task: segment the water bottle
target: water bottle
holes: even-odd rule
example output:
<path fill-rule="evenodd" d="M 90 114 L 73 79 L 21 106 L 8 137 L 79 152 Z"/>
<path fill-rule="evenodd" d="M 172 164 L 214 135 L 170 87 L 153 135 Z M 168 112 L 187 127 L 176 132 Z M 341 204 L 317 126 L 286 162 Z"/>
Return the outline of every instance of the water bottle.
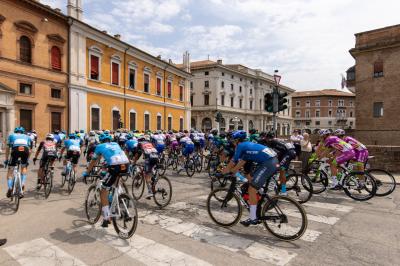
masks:
<path fill-rule="evenodd" d="M 244 182 L 243 183 L 247 182 L 247 179 L 239 172 L 238 171 L 235 175 L 238 181 L 239 180 L 240 182 Z"/>

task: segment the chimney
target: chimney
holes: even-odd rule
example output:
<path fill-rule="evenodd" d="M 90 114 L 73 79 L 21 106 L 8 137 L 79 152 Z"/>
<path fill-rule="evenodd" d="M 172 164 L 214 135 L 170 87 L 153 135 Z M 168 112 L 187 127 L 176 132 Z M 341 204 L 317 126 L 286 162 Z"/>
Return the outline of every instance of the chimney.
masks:
<path fill-rule="evenodd" d="M 108 34 L 106 30 L 103 30 L 102 33 L 107 34 Z"/>
<path fill-rule="evenodd" d="M 115 34 L 114 37 L 115 38 L 119 40 L 121 39 L 121 35 L 119 34 Z"/>
<path fill-rule="evenodd" d="M 75 5 L 76 11 L 76 19 L 79 20 L 83 20 L 83 13 L 82 0 L 76 0 L 76 7 Z"/>
<path fill-rule="evenodd" d="M 76 8 L 74 2 L 76 0 L 68 0 L 67 11 L 68 16 L 75 18 L 76 18 Z"/>
<path fill-rule="evenodd" d="M 61 9 L 57 8 L 53 9 L 57 12 L 61 13 Z"/>
<path fill-rule="evenodd" d="M 168 61 L 169 64 L 173 64 L 172 60 L 170 58 Z"/>
<path fill-rule="evenodd" d="M 217 64 L 221 64 L 222 66 L 222 59 L 218 59 L 217 62 Z"/>
<path fill-rule="evenodd" d="M 190 65 L 190 55 L 187 50 L 183 55 L 183 67 L 185 71 L 189 73 L 191 72 Z"/>

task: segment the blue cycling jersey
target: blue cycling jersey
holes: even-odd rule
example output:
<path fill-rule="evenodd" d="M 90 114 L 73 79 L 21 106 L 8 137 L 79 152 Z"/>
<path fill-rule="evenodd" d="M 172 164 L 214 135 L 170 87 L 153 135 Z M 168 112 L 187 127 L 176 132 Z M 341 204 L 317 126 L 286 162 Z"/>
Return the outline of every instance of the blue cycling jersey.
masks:
<path fill-rule="evenodd" d="M 54 139 L 56 142 L 57 143 L 61 143 L 62 139 L 61 138 L 58 134 L 54 134 Z"/>
<path fill-rule="evenodd" d="M 128 152 L 132 152 L 137 146 L 138 145 L 138 141 L 135 139 L 131 139 L 125 142 L 125 148 Z"/>
<path fill-rule="evenodd" d="M 76 151 L 80 151 L 80 148 L 82 143 L 81 139 L 77 138 L 79 139 L 68 139 L 64 141 L 64 145 L 67 150 L 70 151 L 68 150 Z"/>
<path fill-rule="evenodd" d="M 31 147 L 32 140 L 31 139 L 28 135 L 19 133 L 14 133 L 9 136 L 8 139 L 7 143 L 9 147 L 18 147 L 22 146 L 27 147 Z"/>
<path fill-rule="evenodd" d="M 270 148 L 266 146 L 248 141 L 246 141 L 237 145 L 237 147 L 234 155 L 233 160 L 236 164 L 239 160 L 249 161 L 258 163 L 262 163 L 265 162 L 270 159 L 277 156 L 277 154 Z"/>
<path fill-rule="evenodd" d="M 103 157 L 107 165 L 118 165 L 130 163 L 126 155 L 122 149 L 120 147 L 118 143 L 114 142 L 109 142 L 111 143 L 105 143 L 97 145 L 95 150 L 94 153 L 93 160 L 97 160 L 101 155 Z"/>

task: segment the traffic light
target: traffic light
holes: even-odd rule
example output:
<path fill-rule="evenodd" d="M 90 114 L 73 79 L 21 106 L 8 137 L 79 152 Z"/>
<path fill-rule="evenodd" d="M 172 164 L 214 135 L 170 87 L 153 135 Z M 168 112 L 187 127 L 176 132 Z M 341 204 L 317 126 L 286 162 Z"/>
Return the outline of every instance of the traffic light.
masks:
<path fill-rule="evenodd" d="M 267 93 L 266 95 L 265 93 L 264 100 L 264 110 L 268 112 L 273 112 L 273 93 Z"/>
<path fill-rule="evenodd" d="M 217 112 L 216 114 L 215 121 L 219 123 L 220 122 L 221 122 L 223 118 L 221 112 Z"/>
<path fill-rule="evenodd" d="M 279 112 L 284 110 L 288 108 L 288 107 L 285 103 L 289 102 L 288 101 L 285 97 L 289 94 L 285 92 L 281 92 L 283 93 L 278 93 L 278 110 Z"/>

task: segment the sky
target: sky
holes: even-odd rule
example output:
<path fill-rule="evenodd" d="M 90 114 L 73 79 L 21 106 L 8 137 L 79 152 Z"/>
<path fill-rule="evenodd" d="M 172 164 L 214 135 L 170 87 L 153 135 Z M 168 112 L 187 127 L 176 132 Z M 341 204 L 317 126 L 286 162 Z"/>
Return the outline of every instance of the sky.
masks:
<path fill-rule="evenodd" d="M 355 45 L 355 33 L 396 24 L 400 24 L 400 1 L 395 0 L 225 0 L 83 0 L 84 21 L 111 34 L 121 34 L 123 40 L 156 56 L 160 55 L 165 59 L 172 59 L 174 63 L 181 63 L 184 51 L 189 51 L 192 61 L 209 59 L 215 61 L 219 59 L 228 64 L 240 64 L 272 73 L 277 68 L 282 77 L 281 83 L 297 90 L 341 89 L 341 75 L 355 63 L 348 51 Z M 67 0 L 41 0 L 41 2 L 66 11 Z"/>

